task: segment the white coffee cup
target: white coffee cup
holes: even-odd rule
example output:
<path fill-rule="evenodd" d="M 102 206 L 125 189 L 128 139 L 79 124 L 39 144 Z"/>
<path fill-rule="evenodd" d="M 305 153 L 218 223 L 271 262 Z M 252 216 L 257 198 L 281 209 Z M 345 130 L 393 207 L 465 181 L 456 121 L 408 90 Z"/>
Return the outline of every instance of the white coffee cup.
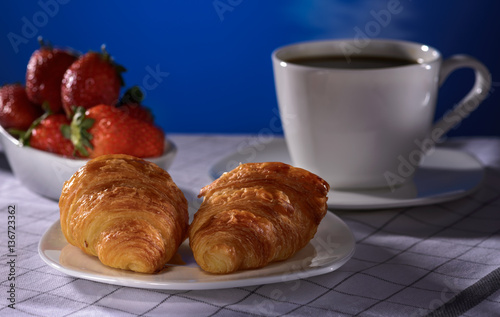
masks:
<path fill-rule="evenodd" d="M 455 55 L 443 61 L 440 51 L 426 45 L 406 41 L 373 39 L 361 46 L 354 40 L 338 40 L 316 41 L 293 44 L 276 49 L 272 54 L 273 65 L 278 103 L 286 141 L 293 164 L 317 174 L 326 180 L 333 189 L 362 189 L 398 186 L 412 179 L 413 174 L 424 155 L 453 127 L 472 112 L 489 93 L 491 77 L 486 67 L 474 58 L 463 55 Z M 466 96 L 437 123 L 432 124 L 439 87 L 450 73 L 459 68 L 472 68 L 475 73 L 475 83 Z M 358 56 L 369 57 L 407 59 L 415 63 L 401 66 L 374 68 L 332 68 L 302 65 L 297 63 L 298 58 L 333 56 L 345 58 L 347 62 L 355 61 Z"/>

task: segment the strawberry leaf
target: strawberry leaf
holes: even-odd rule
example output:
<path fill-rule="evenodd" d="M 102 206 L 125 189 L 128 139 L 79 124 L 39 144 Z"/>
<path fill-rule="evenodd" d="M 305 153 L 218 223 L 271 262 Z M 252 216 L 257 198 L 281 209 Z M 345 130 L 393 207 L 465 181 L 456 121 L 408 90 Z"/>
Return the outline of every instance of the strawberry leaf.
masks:
<path fill-rule="evenodd" d="M 71 140 L 71 130 L 70 125 L 69 125 L 64 124 L 60 126 L 61 134 L 62 132 L 63 137 L 69 140 Z"/>
<path fill-rule="evenodd" d="M 134 86 L 125 91 L 120 101 L 120 105 L 128 104 L 132 103 L 136 103 L 140 104 L 143 100 L 144 98 L 144 94 L 140 88 L 139 86 Z"/>
<path fill-rule="evenodd" d="M 88 131 L 93 125 L 95 120 L 91 118 L 86 118 L 85 113 L 85 108 L 81 107 L 77 107 L 73 116 L 71 123 L 69 127 L 69 138 L 73 144 L 75 149 L 75 152 L 79 152 L 82 156 L 87 157 L 90 155 L 87 149 L 94 149 L 90 141 L 93 137 Z"/>

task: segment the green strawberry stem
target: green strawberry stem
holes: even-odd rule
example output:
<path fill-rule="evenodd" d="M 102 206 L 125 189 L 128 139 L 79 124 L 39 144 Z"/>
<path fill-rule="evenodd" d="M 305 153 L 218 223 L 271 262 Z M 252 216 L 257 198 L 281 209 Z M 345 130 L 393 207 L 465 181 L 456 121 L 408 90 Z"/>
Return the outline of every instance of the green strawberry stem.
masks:
<path fill-rule="evenodd" d="M 9 129 L 8 130 L 9 134 L 13 135 L 14 136 L 18 137 L 18 140 L 21 142 L 20 138 L 25 135 L 24 134 L 28 131 L 26 131 L 13 128 Z M 25 145 L 24 143 L 23 145 Z"/>
<path fill-rule="evenodd" d="M 122 87 L 126 85 L 123 78 L 122 73 L 128 71 L 125 67 L 121 65 L 116 63 L 108 52 L 107 52 L 105 43 L 104 45 L 103 43 L 101 46 L 101 56 L 103 60 L 110 63 L 114 68 L 117 73 Z"/>
<path fill-rule="evenodd" d="M 44 48 L 52 50 L 53 49 L 52 45 L 49 41 L 45 42 L 42 36 L 38 36 L 37 39 L 38 42 L 41 48 Z"/>
<path fill-rule="evenodd" d="M 110 55 L 107 51 L 106 49 L 106 45 L 104 44 L 102 44 L 101 47 L 101 56 L 103 60 L 108 62 L 112 62 L 112 59 Z"/>
<path fill-rule="evenodd" d="M 19 137 L 19 142 L 24 146 L 29 146 L 29 141 L 33 130 L 45 119 L 49 116 L 53 114 L 48 104 L 48 102 L 43 102 L 42 107 L 45 111 L 41 116 L 34 120 L 26 131 L 14 130 L 15 129 L 9 130 L 10 133 Z"/>
<path fill-rule="evenodd" d="M 89 156 L 88 148 L 93 149 L 93 147 L 90 141 L 93 137 L 88 131 L 93 125 L 95 120 L 91 118 L 86 118 L 85 113 L 85 108 L 81 107 L 77 107 L 74 114 L 70 126 L 65 125 L 61 126 L 61 130 L 63 134 L 66 138 L 70 139 L 74 146 L 75 150 L 74 154 L 79 153 L 85 157 Z"/>

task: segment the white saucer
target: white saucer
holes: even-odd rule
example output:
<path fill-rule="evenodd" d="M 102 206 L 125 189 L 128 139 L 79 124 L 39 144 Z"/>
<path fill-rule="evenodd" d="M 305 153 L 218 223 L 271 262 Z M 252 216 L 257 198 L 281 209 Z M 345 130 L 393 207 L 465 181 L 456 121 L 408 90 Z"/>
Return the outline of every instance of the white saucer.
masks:
<path fill-rule="evenodd" d="M 260 269 L 241 271 L 230 274 L 219 275 L 206 273 L 196 264 L 187 240 L 180 245 L 176 262 L 168 264 L 164 270 L 155 274 L 144 274 L 112 268 L 104 265 L 97 258 L 86 254 L 76 247 L 69 244 L 62 233 L 59 220 L 54 223 L 43 235 L 38 247 L 39 255 L 50 266 L 70 276 L 111 284 L 131 287 L 153 289 L 188 290 L 216 289 L 247 286 L 290 281 L 328 273 L 338 269 L 350 259 L 354 253 L 355 247 L 355 241 L 352 233 L 346 224 L 331 212 L 328 212 L 320 224 L 314 238 L 302 249 L 289 259 L 269 265 Z"/>
<path fill-rule="evenodd" d="M 482 164 L 472 156 L 462 151 L 451 149 L 437 148 L 422 160 L 421 165 L 415 173 L 413 181 L 392 191 L 388 189 L 350 191 L 329 191 L 328 208 L 341 209 L 379 209 L 422 205 L 438 203 L 453 200 L 468 195 L 477 189 L 483 180 L 484 172 Z M 239 163 L 277 161 L 292 164 L 284 138 L 274 138 L 265 143 L 256 143 L 252 146 L 240 150 L 224 158 L 215 164 L 209 171 L 211 178 L 216 179 L 224 173 L 236 167 Z"/>

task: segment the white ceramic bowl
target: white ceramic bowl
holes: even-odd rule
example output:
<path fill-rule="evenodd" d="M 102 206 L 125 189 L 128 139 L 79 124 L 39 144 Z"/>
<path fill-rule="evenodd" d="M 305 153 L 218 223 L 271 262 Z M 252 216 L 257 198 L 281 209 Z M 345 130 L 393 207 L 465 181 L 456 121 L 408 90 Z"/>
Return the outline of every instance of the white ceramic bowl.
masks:
<path fill-rule="evenodd" d="M 21 146 L 19 141 L 13 137 L 4 129 L 0 125 L 0 139 L 5 154 L 14 174 L 24 186 L 41 195 L 55 200 L 59 199 L 64 182 L 70 178 L 76 171 L 88 161 L 88 159 L 71 159 L 25 146 Z M 177 149 L 174 143 L 166 138 L 165 152 L 162 156 L 154 158 L 148 158 L 147 160 L 156 164 L 166 170 L 171 166 L 177 152 Z"/>

